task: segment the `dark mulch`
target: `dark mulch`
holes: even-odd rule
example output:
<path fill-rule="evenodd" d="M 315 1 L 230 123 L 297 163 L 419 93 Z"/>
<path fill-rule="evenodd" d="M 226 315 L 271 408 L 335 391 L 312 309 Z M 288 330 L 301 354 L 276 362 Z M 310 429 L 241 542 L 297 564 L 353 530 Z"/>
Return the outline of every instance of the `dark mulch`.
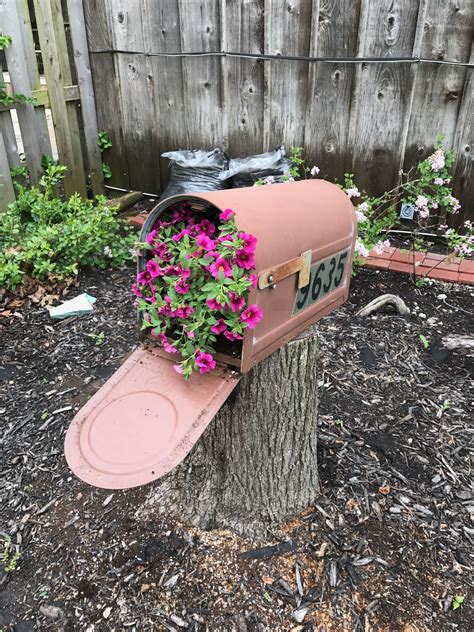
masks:
<path fill-rule="evenodd" d="M 86 272 L 69 295 L 86 291 L 98 297 L 94 315 L 60 322 L 51 321 L 45 310 L 32 304 L 3 318 L 0 380 L 2 432 L 0 493 L 2 538 L 9 534 L 21 553 L 16 569 L 0 573 L 0 629 L 35 630 L 235 630 L 239 632 L 259 630 L 471 630 L 473 617 L 472 546 L 474 538 L 471 453 L 472 449 L 472 361 L 464 354 L 443 352 L 438 343 L 444 334 L 467 333 L 472 322 L 472 288 L 436 283 L 419 291 L 404 276 L 364 270 L 354 281 L 351 301 L 317 326 L 321 339 L 319 464 L 322 484 L 313 507 L 252 542 L 223 531 L 205 532 L 150 515 L 146 521 L 135 517 L 148 489 L 112 493 L 91 488 L 76 479 L 67 468 L 62 452 L 64 433 L 74 412 L 115 370 L 135 344 L 135 316 L 128 291 L 133 271 L 119 272 Z M 369 300 L 387 291 L 401 295 L 414 313 L 408 320 L 386 313 L 361 320 L 354 313 Z M 465 597 L 462 607 L 453 610 L 454 596 Z M 427 350 L 421 342 L 420 333 L 431 343 Z"/>

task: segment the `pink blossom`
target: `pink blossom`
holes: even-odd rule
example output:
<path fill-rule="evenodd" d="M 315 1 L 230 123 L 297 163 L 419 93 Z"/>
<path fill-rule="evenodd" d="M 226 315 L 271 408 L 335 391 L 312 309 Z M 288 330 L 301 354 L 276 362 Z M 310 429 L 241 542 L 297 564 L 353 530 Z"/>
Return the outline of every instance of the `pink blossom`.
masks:
<path fill-rule="evenodd" d="M 203 219 L 200 223 L 196 225 L 196 229 L 200 232 L 205 234 L 209 236 L 213 234 L 216 230 L 215 226 L 211 221 L 207 219 Z"/>
<path fill-rule="evenodd" d="M 190 230 L 185 228 L 186 229 L 181 230 L 180 233 L 177 234 L 172 236 L 172 240 L 177 242 L 181 240 L 185 235 L 189 235 L 190 234 Z"/>
<path fill-rule="evenodd" d="M 148 283 L 152 279 L 148 270 L 146 270 L 137 274 L 137 283 L 140 285 L 144 285 Z"/>
<path fill-rule="evenodd" d="M 419 208 L 424 207 L 428 205 L 428 200 L 425 196 L 419 195 L 418 194 L 417 200 L 416 198 L 415 205 Z"/>
<path fill-rule="evenodd" d="M 133 284 L 132 284 L 131 288 L 136 297 L 141 298 L 143 297 L 143 295 L 141 291 L 138 286 L 139 285 Z"/>
<path fill-rule="evenodd" d="M 191 331 L 185 330 L 186 335 L 190 338 L 193 339 L 195 338 L 195 334 L 194 331 Z"/>
<path fill-rule="evenodd" d="M 345 190 L 346 193 L 351 200 L 352 198 L 353 197 L 360 197 L 360 193 L 357 187 L 352 187 L 354 188 L 349 188 Z"/>
<path fill-rule="evenodd" d="M 249 306 L 242 312 L 241 317 L 242 322 L 246 323 L 248 328 L 253 329 L 260 321 L 263 315 L 263 311 L 258 306 L 254 304 Z"/>
<path fill-rule="evenodd" d="M 238 266 L 245 269 L 252 269 L 255 265 L 255 258 L 254 254 L 244 249 L 238 249 L 235 254 L 235 259 Z"/>
<path fill-rule="evenodd" d="M 189 291 L 190 287 L 190 284 L 185 283 L 183 279 L 180 279 L 176 284 L 175 288 L 177 293 L 180 294 L 185 294 Z"/>
<path fill-rule="evenodd" d="M 173 365 L 173 369 L 178 373 L 181 374 L 183 374 L 183 367 L 179 364 L 175 364 L 177 365 Z"/>
<path fill-rule="evenodd" d="M 146 240 L 146 242 L 150 244 L 152 244 L 156 237 L 158 233 L 158 231 L 157 230 L 153 230 L 147 235 Z"/>
<path fill-rule="evenodd" d="M 227 330 L 227 331 L 224 332 L 224 336 L 230 341 L 241 340 L 243 339 L 242 335 L 241 335 L 238 333 Z"/>
<path fill-rule="evenodd" d="M 156 334 L 154 328 L 152 331 L 152 335 L 156 336 L 158 338 L 162 345 L 165 350 L 169 353 L 176 353 L 177 351 L 176 347 L 168 342 L 167 338 L 166 337 L 163 333 Z"/>
<path fill-rule="evenodd" d="M 363 212 L 359 211 L 361 210 L 356 209 L 355 212 L 358 224 L 363 222 L 367 219 Z"/>
<path fill-rule="evenodd" d="M 185 319 L 189 318 L 190 315 L 195 311 L 193 307 L 188 306 L 184 306 L 179 308 L 175 311 L 175 315 L 180 318 Z"/>
<path fill-rule="evenodd" d="M 378 254 L 382 254 L 385 250 L 386 249 L 390 247 L 390 241 L 388 240 L 384 240 L 386 241 L 379 240 L 375 246 L 374 249 L 377 255 Z"/>
<path fill-rule="evenodd" d="M 237 233 L 237 237 L 242 240 L 242 248 L 247 252 L 253 253 L 255 250 L 257 242 L 257 238 L 251 234 L 243 232 Z"/>
<path fill-rule="evenodd" d="M 212 299 L 207 299 L 206 302 L 209 308 L 213 310 L 221 310 L 225 309 L 226 306 L 219 303 L 215 298 L 210 298 Z"/>
<path fill-rule="evenodd" d="M 362 202 L 364 203 L 359 204 L 357 208 L 359 208 L 357 209 L 363 213 L 367 212 L 369 209 L 368 203 L 366 202 Z"/>
<path fill-rule="evenodd" d="M 421 219 L 425 219 L 428 217 L 430 213 L 428 207 L 420 207 L 418 210 L 419 215 Z"/>
<path fill-rule="evenodd" d="M 473 224 L 471 221 L 467 220 L 463 224 L 465 228 L 470 229 L 472 228 Z"/>
<path fill-rule="evenodd" d="M 210 327 L 210 329 L 213 333 L 220 334 L 224 332 L 227 328 L 225 321 L 221 318 L 216 324 Z"/>
<path fill-rule="evenodd" d="M 451 195 L 448 195 L 446 200 L 449 205 L 453 207 L 453 212 L 457 212 L 461 207 L 459 200 L 455 197 Z"/>
<path fill-rule="evenodd" d="M 252 286 L 255 290 L 257 288 L 258 278 L 258 276 L 253 274 L 251 274 L 250 276 L 249 274 L 249 279 L 252 284 Z"/>
<path fill-rule="evenodd" d="M 264 179 L 264 181 L 267 185 L 272 184 L 275 182 L 275 177 L 270 175 Z"/>
<path fill-rule="evenodd" d="M 196 241 L 197 245 L 201 247 L 205 250 L 208 251 L 212 251 L 215 247 L 215 241 L 209 238 L 205 233 L 201 233 L 197 238 Z"/>
<path fill-rule="evenodd" d="M 441 178 L 438 177 L 433 180 L 434 184 L 439 186 L 444 184 L 444 180 Z"/>
<path fill-rule="evenodd" d="M 205 373 L 215 368 L 216 362 L 211 354 L 199 351 L 196 356 L 196 361 L 195 359 L 196 364 L 199 368 L 199 373 Z"/>
<path fill-rule="evenodd" d="M 245 305 L 245 298 L 243 297 L 239 297 L 235 292 L 231 291 L 230 293 L 229 291 L 229 296 L 230 304 L 232 312 L 238 312 L 242 310 Z"/>
<path fill-rule="evenodd" d="M 369 251 L 363 243 L 358 239 L 357 238 L 355 245 L 355 251 L 362 257 L 367 258 L 369 255 Z"/>
<path fill-rule="evenodd" d="M 161 258 L 163 258 L 167 252 L 168 250 L 167 246 L 165 243 L 161 242 L 159 243 L 154 245 L 154 247 L 152 251 L 155 255 Z"/>
<path fill-rule="evenodd" d="M 443 169 L 445 165 L 445 155 L 443 149 L 438 149 L 427 159 L 431 167 L 432 171 L 437 172 Z"/>
<path fill-rule="evenodd" d="M 220 213 L 219 218 L 222 221 L 226 222 L 230 220 L 234 215 L 234 212 L 230 209 L 225 209 L 224 211 Z"/>
<path fill-rule="evenodd" d="M 163 272 L 158 262 L 153 259 L 149 260 L 146 264 L 147 271 L 149 272 L 150 276 L 152 279 L 158 277 L 158 276 L 162 276 Z"/>
<path fill-rule="evenodd" d="M 320 173 L 320 169 L 316 166 L 313 166 L 310 171 L 311 176 L 313 177 L 318 174 Z"/>
<path fill-rule="evenodd" d="M 218 279 L 221 272 L 222 272 L 225 278 L 232 276 L 232 269 L 228 261 L 225 258 L 221 257 L 209 266 L 209 270 L 214 278 Z"/>

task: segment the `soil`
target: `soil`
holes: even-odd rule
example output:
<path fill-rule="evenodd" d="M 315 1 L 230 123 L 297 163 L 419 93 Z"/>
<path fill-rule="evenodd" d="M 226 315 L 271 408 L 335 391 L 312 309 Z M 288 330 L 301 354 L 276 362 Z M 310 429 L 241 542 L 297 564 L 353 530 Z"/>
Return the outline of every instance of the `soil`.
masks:
<path fill-rule="evenodd" d="M 321 342 L 319 457 L 321 484 L 312 507 L 250 541 L 223 530 L 207 532 L 146 512 L 136 515 L 149 489 L 110 492 L 89 487 L 70 473 L 63 455 L 64 434 L 73 415 L 136 347 L 135 315 L 129 290 L 134 270 L 108 272 L 87 271 L 79 277 L 79 286 L 69 288 L 69 297 L 85 291 L 98 298 L 93 315 L 53 322 L 44 308 L 28 303 L 1 319 L 0 416 L 2 420 L 2 447 L 0 455 L 0 539 L 11 537 L 12 549 L 0 569 L 0 630 L 129 631 L 168 630 L 270 631 L 311 630 L 472 631 L 474 594 L 472 573 L 474 536 L 472 482 L 472 359 L 465 353 L 445 351 L 441 343 L 443 335 L 472 333 L 473 288 L 436 282 L 419 290 L 405 275 L 363 269 L 353 281 L 350 301 L 316 326 Z M 362 319 L 355 314 L 368 301 L 388 291 L 403 298 L 413 314 L 405 319 L 389 312 Z M 13 551 L 22 554 L 15 563 Z"/>

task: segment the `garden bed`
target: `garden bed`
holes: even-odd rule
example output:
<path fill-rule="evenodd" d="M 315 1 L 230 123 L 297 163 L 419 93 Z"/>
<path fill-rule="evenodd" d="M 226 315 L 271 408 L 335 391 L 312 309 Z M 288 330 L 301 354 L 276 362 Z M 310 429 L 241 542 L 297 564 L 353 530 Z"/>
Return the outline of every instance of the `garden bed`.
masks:
<path fill-rule="evenodd" d="M 113 493 L 88 487 L 69 473 L 63 454 L 64 433 L 72 416 L 122 362 L 136 344 L 135 315 L 129 290 L 134 270 L 116 272 L 88 272 L 81 275 L 79 288 L 71 288 L 69 296 L 85 291 L 97 297 L 94 315 L 53 322 L 44 309 L 33 305 L 2 318 L 1 418 L 3 435 L 0 488 L 1 532 L 10 533 L 22 552 L 14 570 L 0 576 L 0 630 L 13 622 L 18 630 L 239 630 L 406 630 L 469 630 L 473 617 L 472 564 L 473 524 L 468 513 L 474 509 L 470 486 L 469 442 L 472 437 L 470 406 L 472 359 L 461 353 L 444 351 L 438 343 L 445 334 L 466 334 L 472 318 L 472 287 L 437 283 L 416 289 L 406 275 L 364 269 L 354 281 L 350 302 L 315 326 L 321 337 L 319 456 L 321 487 L 312 508 L 252 542 L 222 531 L 204 532 L 149 514 L 146 519 L 135 516 L 147 493 L 145 488 Z M 414 314 L 407 319 L 387 314 L 361 319 L 354 314 L 370 300 L 386 291 L 400 295 Z M 284 542 L 283 546 L 242 557 L 242 553 Z M 465 597 L 461 607 L 452 609 L 455 596 Z"/>

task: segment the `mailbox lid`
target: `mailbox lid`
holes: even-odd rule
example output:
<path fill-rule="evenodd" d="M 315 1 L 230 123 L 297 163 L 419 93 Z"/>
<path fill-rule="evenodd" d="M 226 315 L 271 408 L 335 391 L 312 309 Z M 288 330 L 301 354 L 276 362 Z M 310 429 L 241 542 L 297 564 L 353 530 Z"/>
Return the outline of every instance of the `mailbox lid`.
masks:
<path fill-rule="evenodd" d="M 76 475 L 90 485 L 107 489 L 124 489 L 143 485 L 160 478 L 184 459 L 237 384 L 241 375 L 220 366 L 210 373 L 192 375 L 187 381 L 173 369 L 176 360 L 157 350 L 139 347 L 78 413 L 71 423 L 65 438 L 65 455 L 69 466 Z"/>

